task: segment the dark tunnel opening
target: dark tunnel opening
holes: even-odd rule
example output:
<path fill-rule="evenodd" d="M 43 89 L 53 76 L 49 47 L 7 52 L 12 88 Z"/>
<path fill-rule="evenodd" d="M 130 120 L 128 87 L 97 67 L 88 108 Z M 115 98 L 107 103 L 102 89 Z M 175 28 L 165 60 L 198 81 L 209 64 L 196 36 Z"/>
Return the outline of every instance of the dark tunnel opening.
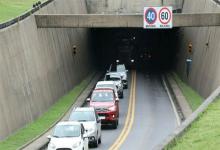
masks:
<path fill-rule="evenodd" d="M 96 62 L 96 66 L 100 69 L 108 69 L 109 65 L 116 62 L 118 59 L 120 63 L 124 63 L 129 69 L 134 68 L 138 70 L 146 70 L 160 72 L 168 71 L 175 66 L 176 57 L 178 40 L 178 27 L 170 30 L 146 30 L 138 28 L 120 28 L 108 29 L 91 29 L 92 44 L 92 48 Z"/>

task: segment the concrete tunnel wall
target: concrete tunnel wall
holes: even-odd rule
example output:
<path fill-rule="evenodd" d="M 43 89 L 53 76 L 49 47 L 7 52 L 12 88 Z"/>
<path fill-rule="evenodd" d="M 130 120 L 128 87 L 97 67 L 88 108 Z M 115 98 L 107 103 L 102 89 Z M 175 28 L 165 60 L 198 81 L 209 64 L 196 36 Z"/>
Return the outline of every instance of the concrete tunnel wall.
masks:
<path fill-rule="evenodd" d="M 88 50 L 88 29 L 37 29 L 34 16 L 32 16 L 18 23 L 5 29 L 0 30 L 0 112 L 0 141 L 20 128 L 33 121 L 43 113 L 62 96 L 66 93 L 87 76 L 92 69 L 93 68 L 90 54 Z M 87 13 L 86 4 L 84 0 L 56 0 L 43 8 L 38 13 L 53 13 Z M 77 47 L 75 57 L 72 56 L 73 50 L 73 44 Z"/>
<path fill-rule="evenodd" d="M 178 9 L 182 8 L 182 1 L 184 0 L 86 0 L 88 8 L 88 12 L 91 13 L 131 13 L 143 13 L 143 10 L 145 6 L 159 6 L 163 5 L 172 6 L 175 8 L 173 9 Z"/>
<path fill-rule="evenodd" d="M 179 52 L 177 58 L 178 58 L 177 67 L 178 72 L 185 81 L 186 81 L 204 97 L 207 97 L 214 90 L 220 85 L 220 41 L 219 43 L 220 35 L 220 27 L 190 27 L 192 28 L 186 27 L 188 28 L 181 28 L 179 34 Z M 199 13 L 200 12 L 220 12 L 220 6 L 212 0 L 185 0 L 183 11 L 188 13 L 193 12 Z M 187 79 L 186 72 L 186 64 L 185 60 L 190 57 L 192 58 L 192 64 L 190 73 Z M 187 52 L 188 44 L 191 40 L 193 47 L 193 54 L 189 55 Z"/>

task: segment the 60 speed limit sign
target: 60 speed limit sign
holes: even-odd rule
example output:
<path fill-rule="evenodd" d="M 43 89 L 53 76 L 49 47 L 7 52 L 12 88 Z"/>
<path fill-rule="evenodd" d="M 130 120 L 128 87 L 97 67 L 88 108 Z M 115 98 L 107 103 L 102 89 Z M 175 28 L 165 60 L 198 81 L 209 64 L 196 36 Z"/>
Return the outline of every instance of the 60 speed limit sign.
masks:
<path fill-rule="evenodd" d="M 168 7 L 170 6 L 166 7 L 145 7 L 144 10 L 144 28 L 149 29 L 168 29 L 173 27 L 173 18 L 172 7 Z"/>

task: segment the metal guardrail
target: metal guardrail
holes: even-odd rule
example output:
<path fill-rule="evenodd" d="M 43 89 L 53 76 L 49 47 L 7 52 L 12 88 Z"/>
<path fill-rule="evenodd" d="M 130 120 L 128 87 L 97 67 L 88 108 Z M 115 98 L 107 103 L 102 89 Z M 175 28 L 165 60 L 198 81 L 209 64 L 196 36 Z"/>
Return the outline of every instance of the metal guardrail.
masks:
<path fill-rule="evenodd" d="M 37 11 L 41 8 L 45 6 L 55 0 L 48 0 L 31 9 L 27 11 L 23 14 L 15 18 L 10 20 L 3 23 L 0 23 L 0 29 L 2 29 L 14 24 L 22 20 L 23 20 L 29 16 Z"/>

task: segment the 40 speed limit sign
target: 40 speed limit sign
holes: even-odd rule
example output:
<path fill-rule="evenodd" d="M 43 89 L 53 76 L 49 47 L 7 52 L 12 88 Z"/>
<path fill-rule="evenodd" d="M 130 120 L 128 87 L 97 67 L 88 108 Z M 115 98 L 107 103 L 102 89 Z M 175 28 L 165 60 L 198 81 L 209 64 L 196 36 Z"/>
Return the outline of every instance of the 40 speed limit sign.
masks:
<path fill-rule="evenodd" d="M 172 7 L 168 6 L 163 6 L 165 7 L 144 7 L 144 28 L 147 29 L 169 29 L 173 27 L 173 18 Z"/>

